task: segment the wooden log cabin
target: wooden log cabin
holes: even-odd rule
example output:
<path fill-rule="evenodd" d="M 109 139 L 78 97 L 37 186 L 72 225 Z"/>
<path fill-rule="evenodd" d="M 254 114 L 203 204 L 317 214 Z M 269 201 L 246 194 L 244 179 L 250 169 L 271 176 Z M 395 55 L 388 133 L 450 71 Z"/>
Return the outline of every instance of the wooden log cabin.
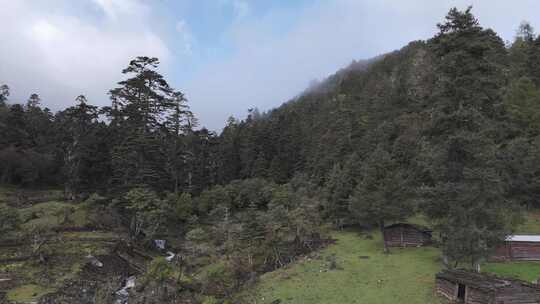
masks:
<path fill-rule="evenodd" d="M 496 248 L 494 252 L 490 257 L 490 261 L 527 261 L 540 260 L 540 235 L 514 235 L 506 238 L 505 242 Z"/>
<path fill-rule="evenodd" d="M 483 273 L 478 273 L 465 270 L 446 270 L 436 275 L 436 293 L 453 302 L 468 304 L 540 304 L 540 285 L 534 284 L 519 280 L 514 279 L 502 278 L 496 276 Z"/>
<path fill-rule="evenodd" d="M 405 223 L 397 223 L 385 227 L 383 237 L 387 247 L 418 247 L 429 244 L 431 242 L 432 232 L 431 230 L 427 228 L 422 226 Z"/>

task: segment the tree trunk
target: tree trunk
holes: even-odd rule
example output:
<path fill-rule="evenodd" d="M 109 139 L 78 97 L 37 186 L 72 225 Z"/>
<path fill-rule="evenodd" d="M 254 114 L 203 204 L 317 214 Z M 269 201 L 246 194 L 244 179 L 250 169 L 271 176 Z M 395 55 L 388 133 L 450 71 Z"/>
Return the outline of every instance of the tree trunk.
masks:
<path fill-rule="evenodd" d="M 474 257 L 472 257 L 471 260 L 471 265 L 474 271 L 478 273 L 482 272 L 481 271 L 481 264 L 480 259 L 478 259 Z"/>
<path fill-rule="evenodd" d="M 447 268 L 451 268 L 450 265 L 449 260 L 447 255 L 443 253 L 442 256 L 443 265 Z"/>
<path fill-rule="evenodd" d="M 389 252 L 389 248 L 388 248 L 384 232 L 384 226 L 385 228 L 384 220 L 381 220 L 379 223 L 379 228 L 382 236 L 384 251 L 385 254 L 388 254 Z"/>

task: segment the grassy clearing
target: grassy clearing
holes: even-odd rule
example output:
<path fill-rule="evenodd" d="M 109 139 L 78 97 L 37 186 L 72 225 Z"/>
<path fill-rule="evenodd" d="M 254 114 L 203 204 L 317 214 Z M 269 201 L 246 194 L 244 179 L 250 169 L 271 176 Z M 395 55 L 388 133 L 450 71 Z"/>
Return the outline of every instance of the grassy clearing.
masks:
<path fill-rule="evenodd" d="M 80 274 L 82 266 L 87 262 L 86 255 L 90 254 L 94 255 L 107 254 L 111 251 L 111 243 L 95 241 L 90 239 L 119 237 L 115 232 L 69 232 L 55 234 L 51 232 L 52 241 L 43 246 L 42 249 L 49 257 L 47 264 L 43 265 L 32 259 L 25 261 L 0 265 L 0 274 L 17 278 L 17 286 L 9 290 L 7 296 L 10 301 L 21 303 L 35 302 L 42 295 L 61 288 L 67 279 L 76 279 Z M 47 230 L 64 227 L 84 227 L 90 223 L 91 210 L 83 204 L 75 204 L 53 200 L 18 209 L 22 224 L 18 233 L 22 235 L 29 232 L 34 228 L 39 227 Z M 31 250 L 30 246 L 0 248 L 0 258 L 8 258 L 27 255 Z M 5 188 L 0 188 L 0 199 L 13 200 L 15 191 Z M 88 238 L 88 241 L 70 241 L 71 238 Z M 50 196 L 50 191 L 45 194 Z"/>
<path fill-rule="evenodd" d="M 3 203 L 8 203 L 9 196 L 12 190 L 10 187 L 4 186 L 0 186 L 0 204 Z"/>
<path fill-rule="evenodd" d="M 373 233 L 373 240 L 354 232 L 333 232 L 333 236 L 338 242 L 315 254 L 314 258 L 301 260 L 285 268 L 263 275 L 259 283 L 252 289 L 242 293 L 241 298 L 247 303 L 270 303 L 278 299 L 287 304 L 382 303 L 398 303 L 419 304 L 442 303 L 444 302 L 433 294 L 434 275 L 442 268 L 439 249 L 431 247 L 421 248 L 393 249 L 390 255 L 382 254 L 382 242 L 380 233 Z M 519 278 L 528 281 L 534 281 L 540 277 L 540 262 L 514 262 L 510 263 L 487 263 L 483 265 L 483 271 L 503 276 Z M 531 233 L 540 234 L 540 212 L 531 212 L 526 217 L 526 222 L 517 229 L 517 233 Z M 329 270 L 329 261 L 331 256 L 335 257 L 339 269 Z M 426 220 L 422 217 L 414 217 L 410 222 L 426 225 Z M 367 260 L 360 256 L 368 256 Z"/>
<path fill-rule="evenodd" d="M 311 259 L 303 259 L 285 268 L 263 275 L 259 283 L 252 289 L 243 293 L 241 297 L 247 299 L 246 303 L 269 303 L 278 299 L 288 304 L 383 303 L 434 304 L 442 301 L 433 294 L 434 274 L 441 269 L 439 249 L 430 247 L 423 248 L 393 249 L 390 255 L 383 255 L 381 237 L 379 233 L 373 233 L 373 240 L 354 232 L 332 232 L 337 243 L 312 255 Z M 53 257 L 47 268 L 32 261 L 0 265 L 0 273 L 13 274 L 20 280 L 21 285 L 9 291 L 8 296 L 11 301 L 28 302 L 61 286 L 65 279 L 75 278 L 86 261 L 84 256 L 88 254 L 98 255 L 105 254 L 109 251 L 108 245 L 98 242 L 87 242 L 65 243 L 70 238 L 89 238 L 114 237 L 119 235 L 113 232 L 63 232 L 61 241 L 48 245 Z M 89 220 L 88 209 L 82 205 L 75 205 L 65 202 L 51 201 L 20 209 L 20 213 L 24 223 L 22 229 L 28 229 L 33 226 L 60 227 L 65 216 L 66 208 L 70 209 L 67 226 L 84 226 Z M 537 280 L 540 275 L 540 262 L 514 262 L 512 263 L 488 263 L 483 266 L 483 271 L 495 273 L 502 276 L 516 277 L 529 281 Z M 516 234 L 540 234 L 540 210 L 527 213 L 525 223 L 518 227 Z M 16 255 L 22 248 L 0 249 L 0 257 L 10 257 Z M 0 202 L 13 195 L 14 190 L 7 188 L 0 188 Z M 430 226 L 424 216 L 416 216 L 408 220 L 412 223 Z M 336 260 L 337 269 L 331 269 L 331 260 Z"/>
<path fill-rule="evenodd" d="M 518 278 L 524 280 L 531 282 L 536 282 L 536 280 L 540 278 L 540 262 L 525 262 L 515 261 L 517 262 L 503 263 L 488 263 L 484 265 L 482 270 L 486 272 L 491 272 L 497 274 L 501 276 Z"/>
<path fill-rule="evenodd" d="M 82 268 L 88 261 L 86 255 L 90 254 L 94 255 L 109 254 L 112 248 L 110 243 L 86 241 L 69 242 L 67 238 L 45 245 L 43 249 L 49 257 L 48 262 L 44 265 L 35 260 L 31 260 L 0 265 L 0 274 L 4 274 L 8 277 L 16 277 L 20 285 L 8 291 L 8 296 L 12 301 L 27 302 L 38 298 L 44 294 L 61 288 L 67 280 L 75 279 L 80 275 Z M 0 256 L 9 254 L 6 249 L 0 248 Z M 91 233 L 86 231 L 83 237 L 88 237 Z M 76 233 L 69 233 L 71 235 L 81 237 Z M 101 236 L 104 234 L 96 233 Z M 45 289 L 41 287 L 48 287 Z"/>
<path fill-rule="evenodd" d="M 37 199 L 48 198 L 57 198 L 62 197 L 63 191 L 61 190 L 48 188 L 38 189 L 29 189 L 6 185 L 0 185 L 0 203 L 6 203 L 14 205 L 23 202 L 27 203 L 33 201 Z"/>
<path fill-rule="evenodd" d="M 51 201 L 42 203 L 18 210 L 23 222 L 22 229 L 30 229 L 33 227 L 41 227 L 50 229 L 59 227 L 63 225 L 83 227 L 89 223 L 89 216 L 87 210 L 84 206 L 71 204 L 66 202 Z"/>
<path fill-rule="evenodd" d="M 496 263 L 486 263 L 483 267 L 483 271 L 495 273 L 501 276 L 512 277 L 532 282 L 540 278 L 540 261 L 529 261 L 525 262 L 517 261 L 516 262 Z M 540 211 L 536 210 L 526 213 L 524 223 L 516 228 L 516 234 L 540 234 Z"/>
<path fill-rule="evenodd" d="M 25 303 L 32 302 L 38 299 L 42 296 L 52 291 L 50 289 L 37 285 L 30 284 L 28 285 L 24 285 L 9 291 L 7 295 L 8 300 L 16 302 L 20 302 Z"/>
<path fill-rule="evenodd" d="M 89 238 L 87 239 L 113 238 L 120 237 L 119 233 L 114 232 L 98 231 L 83 231 L 81 232 L 65 232 L 62 234 L 65 239 L 68 240 L 71 238 Z"/>
<path fill-rule="evenodd" d="M 333 237 L 337 239 L 337 243 L 326 248 L 317 254 L 316 258 L 302 260 L 286 268 L 263 275 L 259 284 L 251 291 L 242 296 L 250 303 L 270 303 L 278 298 L 282 303 L 299 304 L 371 303 L 390 304 L 397 303 L 420 304 L 441 303 L 437 297 L 433 295 L 434 274 L 440 270 L 439 251 L 432 247 L 401 249 L 393 249 L 391 254 L 387 255 L 383 254 L 381 237 L 379 233 L 374 234 L 374 239 L 369 239 L 354 232 L 333 232 Z M 337 269 L 331 270 L 329 266 L 333 255 L 337 263 Z"/>
<path fill-rule="evenodd" d="M 540 210 L 534 210 L 527 213 L 526 214 L 524 223 L 517 228 L 516 231 L 517 234 L 540 234 Z"/>
<path fill-rule="evenodd" d="M 61 217 L 63 213 L 66 209 L 72 208 L 72 205 L 62 202 L 51 201 L 51 202 L 40 203 L 30 207 L 21 209 L 19 211 L 20 216 L 23 222 L 23 228 L 28 229 L 32 227 L 43 227 L 52 228 L 60 226 Z"/>

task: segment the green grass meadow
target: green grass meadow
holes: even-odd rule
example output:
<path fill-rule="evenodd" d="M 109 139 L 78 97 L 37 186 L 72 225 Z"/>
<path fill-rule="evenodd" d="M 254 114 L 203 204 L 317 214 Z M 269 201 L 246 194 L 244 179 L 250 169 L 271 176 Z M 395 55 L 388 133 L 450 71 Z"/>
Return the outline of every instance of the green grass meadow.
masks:
<path fill-rule="evenodd" d="M 281 303 L 300 304 L 372 303 L 389 304 L 399 303 L 420 304 L 441 303 L 433 293 L 434 275 L 440 270 L 439 251 L 432 247 L 400 249 L 392 249 L 390 254 L 383 254 L 382 249 L 382 241 L 379 233 L 373 233 L 373 240 L 352 231 L 334 232 L 333 237 L 337 240 L 336 244 L 330 246 L 309 258 L 304 259 L 285 268 L 263 275 L 258 285 L 251 292 L 243 294 L 243 301 L 250 303 L 271 303 L 276 300 L 281 300 Z M 333 254 L 338 268 L 332 270 L 329 266 Z"/>
<path fill-rule="evenodd" d="M 336 239 L 336 243 L 306 258 L 300 260 L 284 268 L 263 275 L 255 287 L 243 292 L 239 298 L 245 303 L 271 303 L 277 300 L 284 304 L 342 304 L 365 303 L 392 304 L 396 303 L 419 304 L 445 303 L 434 294 L 434 275 L 443 268 L 439 249 L 432 247 L 397 249 L 391 249 L 391 254 L 384 254 L 381 235 L 377 232 L 372 232 L 372 238 L 354 231 L 335 231 L 330 235 Z M 517 278 L 531 282 L 540 278 L 540 262 L 511 262 L 509 263 L 485 263 L 482 267 L 482 271 L 504 276 Z M 540 212 L 535 211 L 527 213 L 524 223 L 518 227 L 516 234 L 540 234 Z M 411 219 L 413 223 L 426 225 L 427 223 L 423 217 L 418 216 Z M 337 268 L 331 270 L 329 266 L 332 259 L 336 261 Z"/>
<path fill-rule="evenodd" d="M 342 304 L 365 303 L 390 304 L 400 303 L 415 304 L 440 304 L 444 302 L 434 294 L 434 275 L 442 269 L 439 249 L 434 247 L 410 248 L 403 249 L 393 248 L 390 254 L 384 254 L 381 233 L 374 231 L 366 233 L 350 230 L 345 231 L 331 231 L 330 236 L 337 241 L 321 250 L 300 259 L 284 268 L 264 274 L 255 286 L 250 286 L 240 293 L 233 303 L 268 304 L 272 303 L 291 304 Z M 8 300 L 24 303 L 34 302 L 40 296 L 61 286 L 65 279 L 76 277 L 88 254 L 98 254 L 107 252 L 108 247 L 101 243 L 79 242 L 73 246 L 66 246 L 62 244 L 50 244 L 50 250 L 56 256 L 50 269 L 44 269 L 32 261 L 0 265 L 0 274 L 14 276 L 20 280 L 20 284 L 7 292 Z M 22 222 L 21 228 L 27 230 L 37 226 L 44 226 L 50 228 L 60 227 L 67 211 L 69 217 L 68 225 L 82 227 L 88 223 L 90 215 L 84 205 L 74 205 L 67 202 L 48 201 L 19 209 Z M 540 276 L 540 262 L 512 262 L 510 263 L 485 263 L 482 267 L 482 271 L 535 282 Z M 518 227 L 516 234 L 540 234 L 540 211 L 527 212 L 524 223 Z M 114 237 L 119 234 L 113 232 L 67 232 L 62 234 L 62 238 L 65 242 L 71 238 Z M 7 200 L 12 194 L 12 189 L 0 189 L 0 202 Z M 410 219 L 411 223 L 428 225 L 427 220 L 420 215 Z M 17 248 L 4 248 L 0 255 L 6 257 L 14 255 Z"/>

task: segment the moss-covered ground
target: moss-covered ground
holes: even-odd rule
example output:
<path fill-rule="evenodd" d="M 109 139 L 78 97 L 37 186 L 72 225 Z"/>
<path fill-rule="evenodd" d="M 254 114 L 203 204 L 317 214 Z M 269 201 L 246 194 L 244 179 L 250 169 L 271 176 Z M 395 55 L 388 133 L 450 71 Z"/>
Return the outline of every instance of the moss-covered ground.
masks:
<path fill-rule="evenodd" d="M 370 236 L 359 234 L 353 231 L 333 232 L 332 237 L 336 239 L 336 243 L 307 258 L 301 260 L 285 268 L 263 275 L 255 288 L 242 294 L 245 303 L 271 303 L 279 299 L 282 303 L 299 304 L 372 303 L 389 304 L 398 303 L 419 304 L 440 303 L 438 298 L 433 294 L 434 274 L 440 270 L 439 251 L 432 247 L 400 249 L 393 249 L 390 254 L 384 254 L 382 250 L 382 241 L 380 233 L 374 233 Z M 332 266 L 334 259 L 336 267 Z"/>
<path fill-rule="evenodd" d="M 442 268 L 439 249 L 433 247 L 398 249 L 392 249 L 390 254 L 383 254 L 380 232 L 372 232 L 368 234 L 355 231 L 335 231 L 330 233 L 336 243 L 299 260 L 284 268 L 263 275 L 255 286 L 243 291 L 239 296 L 247 303 L 271 303 L 276 300 L 289 304 L 382 303 L 397 303 L 420 304 L 441 303 L 439 298 L 433 294 L 434 275 Z M 42 295 L 60 288 L 66 280 L 76 278 L 85 262 L 85 256 L 89 254 L 97 255 L 106 253 L 110 244 L 103 242 L 69 241 L 74 239 L 111 238 L 122 236 L 115 232 L 86 231 L 88 232 L 65 232 L 54 235 L 59 240 L 46 246 L 50 259 L 46 267 L 34 260 L 0 264 L 0 276 L 13 278 L 17 284 L 6 290 L 9 300 L 24 303 L 30 303 Z M 85 227 L 89 220 L 89 211 L 85 206 L 59 201 L 50 201 L 24 206 L 19 209 L 22 221 L 21 234 L 38 226 L 50 229 L 64 226 L 75 227 Z M 487 263 L 482 266 L 483 271 L 520 278 L 529 281 L 537 280 L 540 276 L 540 262 L 513 262 L 511 263 Z M 540 234 L 540 211 L 532 211 L 527 213 L 525 222 L 517 229 L 516 234 Z M 9 258 L 23 255 L 30 250 L 29 246 L 0 248 L 0 258 Z M 0 188 L 0 202 L 6 202 L 15 197 L 18 190 L 11 188 Z M 415 224 L 429 225 L 424 217 L 418 216 L 409 220 Z M 38 196 L 40 192 L 36 191 L 31 195 Z"/>
<path fill-rule="evenodd" d="M 302 259 L 284 268 L 263 275 L 258 283 L 252 288 L 243 291 L 238 298 L 247 303 L 271 303 L 278 300 L 285 304 L 308 304 L 391 303 L 426 304 L 443 302 L 433 293 L 434 275 L 442 268 L 439 249 L 433 247 L 398 249 L 394 249 L 387 255 L 383 253 L 380 233 L 372 231 L 371 238 L 353 231 L 337 231 L 330 234 L 336 239 L 336 243 L 307 258 Z M 508 263 L 487 263 L 482 266 L 482 271 L 504 276 L 514 277 L 529 281 L 534 281 L 540 278 L 540 262 L 512 262 Z M 526 214 L 524 223 L 517 228 L 516 233 L 523 234 L 540 234 L 540 212 L 534 211 Z M 409 220 L 417 224 L 428 225 L 425 218 L 418 216 Z M 332 270 L 330 266 L 332 260 L 335 260 L 337 268 Z"/>
<path fill-rule="evenodd" d="M 35 301 L 39 299 L 39 297 L 52 291 L 50 288 L 32 284 L 22 285 L 9 291 L 7 294 L 7 299 L 14 302 L 20 302 L 25 303 Z"/>
<path fill-rule="evenodd" d="M 533 211 L 526 212 L 525 215 L 525 221 L 519 226 L 518 227 L 516 231 L 516 234 L 528 234 L 539 235 L 540 233 L 540 210 L 531 210 Z"/>
<path fill-rule="evenodd" d="M 100 255 L 109 253 L 114 243 L 101 240 L 124 237 L 122 233 L 116 232 L 91 231 L 71 232 L 55 232 L 55 229 L 65 227 L 86 227 L 90 224 L 91 210 L 83 204 L 75 204 L 68 202 L 54 200 L 37 203 L 31 203 L 23 204 L 18 210 L 21 221 L 20 230 L 14 235 L 19 239 L 31 235 L 34 229 L 39 228 L 46 232 L 43 237 L 50 239 L 42 248 L 47 257 L 47 261 L 44 265 L 36 259 L 2 263 L 0 265 L 0 277 L 11 279 L 14 284 L 4 285 L 0 284 L 0 291 L 7 292 L 8 300 L 20 303 L 31 303 L 43 295 L 61 288 L 66 281 L 78 277 L 84 264 L 87 263 L 87 255 Z M 0 259 L 13 258 L 32 255 L 32 245 L 28 243 L 21 246 L 0 246 Z M 0 188 L 0 203 L 8 203 L 14 206 L 18 204 L 16 200 L 21 190 L 13 188 Z M 30 194 L 24 193 L 25 196 L 39 197 L 40 191 L 34 190 Z M 43 190 L 43 196 L 48 197 L 56 191 Z"/>
<path fill-rule="evenodd" d="M 534 282 L 540 278 L 540 262 L 536 261 L 516 261 L 514 262 L 486 263 L 483 267 L 483 271 L 495 273 L 502 276 L 513 277 L 518 278 L 532 282 Z M 516 230 L 516 234 L 527 234 L 540 235 L 540 211 L 535 210 L 525 213 L 525 220 L 522 225 L 518 226 Z"/>

